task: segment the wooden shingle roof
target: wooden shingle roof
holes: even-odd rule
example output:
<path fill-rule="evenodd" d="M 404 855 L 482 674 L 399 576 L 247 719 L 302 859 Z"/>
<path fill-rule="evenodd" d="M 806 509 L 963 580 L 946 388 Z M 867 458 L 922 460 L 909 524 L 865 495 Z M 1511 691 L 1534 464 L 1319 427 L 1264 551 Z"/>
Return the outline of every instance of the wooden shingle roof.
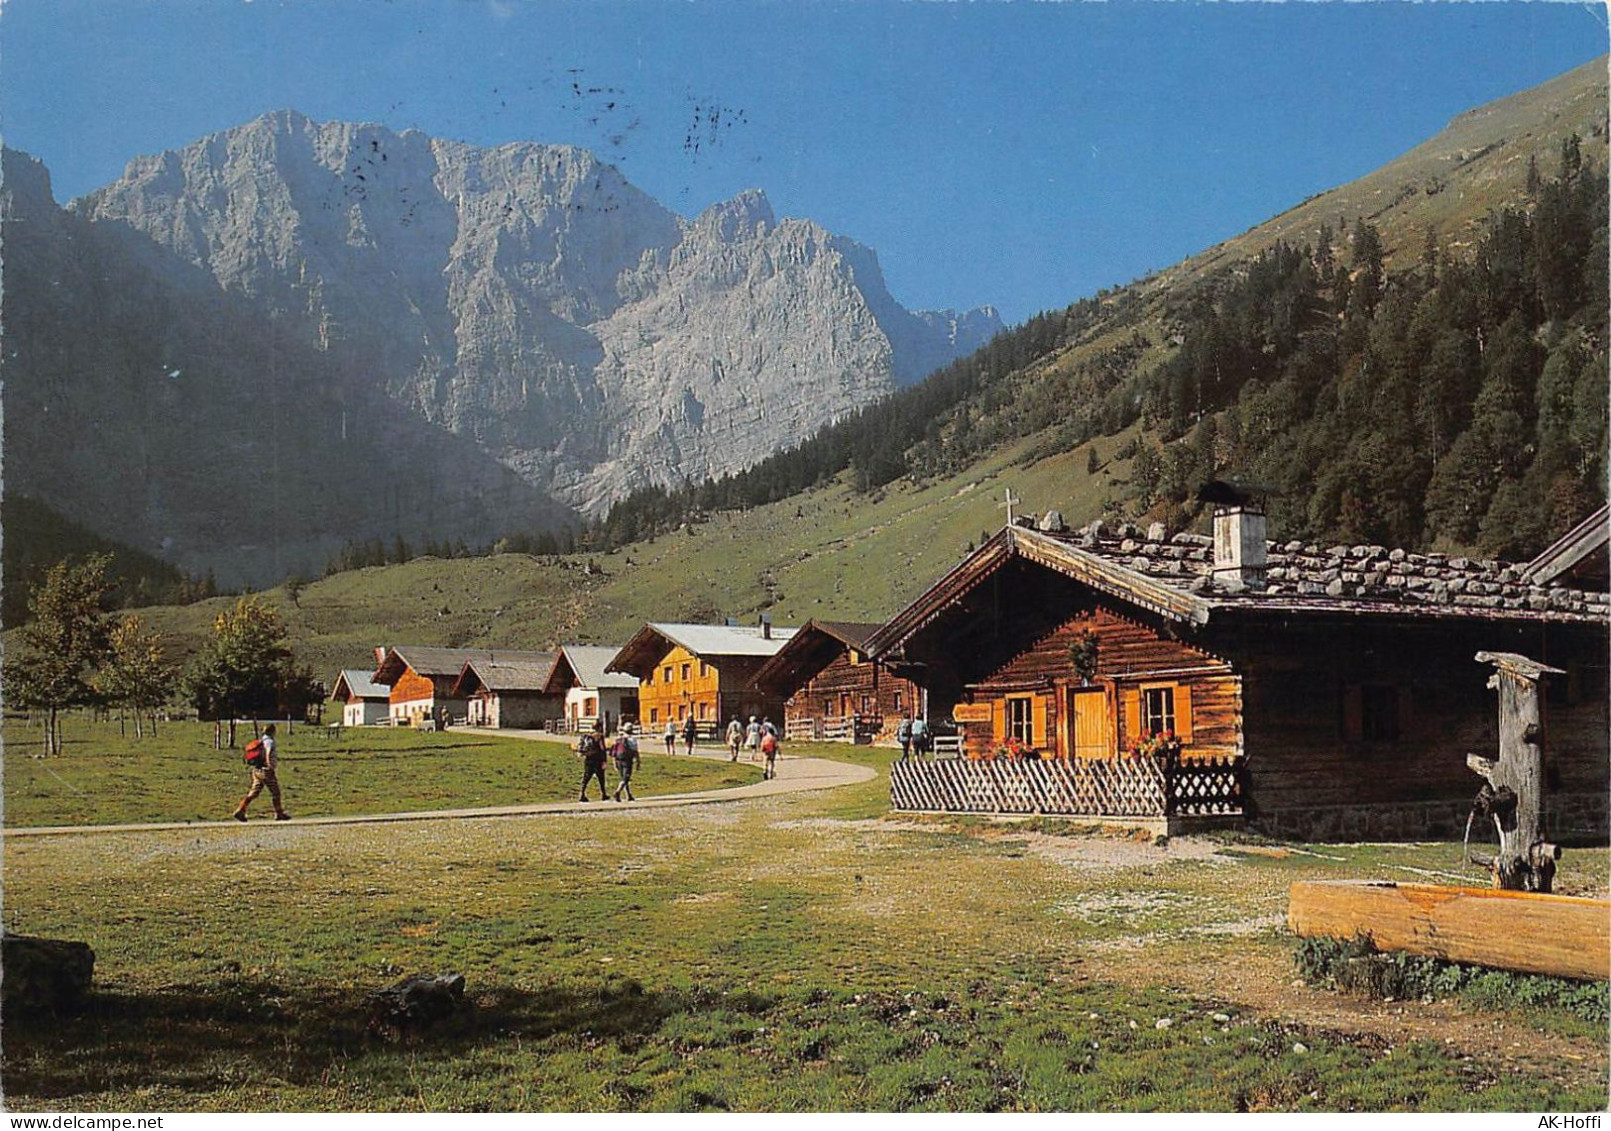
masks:
<path fill-rule="evenodd" d="M 1304 614 L 1387 615 L 1416 618 L 1456 618 L 1517 621 L 1611 622 L 1611 593 L 1554 580 L 1548 585 L 1530 581 L 1525 565 L 1365 545 L 1323 545 L 1296 541 L 1267 544 L 1266 587 L 1233 593 L 1216 588 L 1212 582 L 1213 539 L 1188 532 L 1165 537 L 1157 527 L 1147 533 L 1130 524 L 1111 526 L 1095 523 L 1077 532 L 1049 533 L 1022 526 L 1005 527 L 882 627 L 866 643 L 874 658 L 886 655 L 945 611 L 950 605 L 1011 560 L 1023 558 L 1066 575 L 1112 597 L 1172 620 L 1205 624 L 1212 618 L 1259 611 Z"/>

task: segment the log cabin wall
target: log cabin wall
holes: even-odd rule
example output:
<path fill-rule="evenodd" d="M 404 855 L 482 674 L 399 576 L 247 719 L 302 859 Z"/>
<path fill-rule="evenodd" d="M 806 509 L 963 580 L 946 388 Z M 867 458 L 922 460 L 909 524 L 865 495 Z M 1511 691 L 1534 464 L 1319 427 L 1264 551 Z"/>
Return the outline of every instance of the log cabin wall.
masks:
<path fill-rule="evenodd" d="M 852 716 L 876 716 L 882 719 L 874 741 L 892 741 L 902 718 L 921 704 L 921 691 L 913 681 L 895 676 L 886 667 L 868 660 L 847 648 L 785 702 L 784 715 L 789 723 L 811 720 L 839 719 Z"/>
<path fill-rule="evenodd" d="M 1480 649 L 1520 652 L 1573 673 L 1546 697 L 1547 827 L 1558 838 L 1604 838 L 1607 826 L 1608 756 L 1606 688 L 1607 656 L 1603 632 L 1591 625 L 1522 626 L 1463 622 L 1386 623 L 1363 617 L 1329 622 L 1303 618 L 1251 617 L 1211 633 L 1215 642 L 1244 671 L 1244 732 L 1253 825 L 1271 834 L 1321 840 L 1459 836 L 1481 780 L 1465 766 L 1468 751 L 1491 756 L 1497 745 L 1497 698 L 1485 685 L 1491 669 L 1473 659 Z"/>
<path fill-rule="evenodd" d="M 737 717 L 746 724 L 752 715 L 760 719 L 769 719 L 781 729 L 784 722 L 784 702 L 781 696 L 753 687 L 753 678 L 769 657 L 741 656 L 722 657 L 716 714 L 710 722 L 717 732 L 721 732 L 731 718 Z"/>
<path fill-rule="evenodd" d="M 1054 756 L 1107 756 L 1130 749 L 1148 733 L 1145 696 L 1149 690 L 1165 694 L 1151 704 L 1168 703 L 1173 726 L 1182 742 L 1183 761 L 1231 757 L 1240 753 L 1241 680 L 1224 659 L 1172 638 L 1163 629 L 1129 619 L 1103 606 L 1084 608 L 968 689 L 971 704 L 990 707 L 990 716 L 962 724 L 965 752 L 976 757 L 1002 744 L 1014 729 L 1014 710 L 1021 722 L 1027 716 L 1035 750 Z M 1104 723 L 1099 747 L 1081 743 L 1069 712 L 1075 695 L 1099 696 Z M 1091 688 L 1083 690 L 1069 650 L 1089 631 L 1097 638 L 1098 661 Z M 1014 707 L 1014 701 L 1028 700 L 1026 707 Z"/>

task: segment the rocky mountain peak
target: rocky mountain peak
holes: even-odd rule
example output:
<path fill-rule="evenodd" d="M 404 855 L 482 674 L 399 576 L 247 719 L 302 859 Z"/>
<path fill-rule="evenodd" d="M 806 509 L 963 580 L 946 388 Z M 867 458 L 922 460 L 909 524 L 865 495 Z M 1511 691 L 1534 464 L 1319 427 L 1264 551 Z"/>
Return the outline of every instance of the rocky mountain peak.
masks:
<path fill-rule="evenodd" d="M 738 470 L 957 356 L 955 327 L 915 317 L 890 296 L 873 252 L 803 219 L 778 220 L 763 190 L 747 190 L 686 221 L 630 183 L 619 170 L 585 149 L 526 141 L 483 147 L 374 124 L 315 121 L 293 110 L 279 110 L 176 150 L 133 160 L 118 180 L 72 204 L 86 221 L 114 231 L 155 272 L 189 264 L 188 287 L 205 284 L 256 309 L 291 339 L 424 421 L 472 440 L 534 486 L 594 513 L 634 488 Z"/>
<path fill-rule="evenodd" d="M 703 233 L 725 242 L 756 235 L 763 235 L 777 224 L 769 199 L 761 189 L 749 189 L 728 200 L 714 205 L 700 214 L 694 222 L 694 227 Z"/>

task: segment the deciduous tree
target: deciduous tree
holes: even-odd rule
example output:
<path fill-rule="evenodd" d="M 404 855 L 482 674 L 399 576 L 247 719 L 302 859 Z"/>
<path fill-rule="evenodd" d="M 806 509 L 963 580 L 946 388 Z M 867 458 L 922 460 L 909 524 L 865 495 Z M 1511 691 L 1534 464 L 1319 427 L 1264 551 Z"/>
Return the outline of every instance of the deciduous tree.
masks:
<path fill-rule="evenodd" d="M 152 734 L 156 732 L 155 710 L 169 701 L 177 690 L 178 670 L 165 659 L 159 632 L 146 632 L 140 617 L 130 615 L 111 630 L 105 663 L 95 678 L 95 686 L 105 701 L 131 711 L 135 718 L 136 738 L 144 738 L 144 719 L 150 718 Z"/>
<path fill-rule="evenodd" d="M 6 656 L 5 681 L 9 700 L 18 705 L 46 711 L 45 753 L 61 753 L 60 711 L 96 701 L 90 675 L 106 655 L 109 625 L 101 607 L 106 599 L 109 555 L 95 554 L 76 565 L 64 559 L 50 568 L 29 601 L 30 620 L 18 632 L 18 648 Z"/>

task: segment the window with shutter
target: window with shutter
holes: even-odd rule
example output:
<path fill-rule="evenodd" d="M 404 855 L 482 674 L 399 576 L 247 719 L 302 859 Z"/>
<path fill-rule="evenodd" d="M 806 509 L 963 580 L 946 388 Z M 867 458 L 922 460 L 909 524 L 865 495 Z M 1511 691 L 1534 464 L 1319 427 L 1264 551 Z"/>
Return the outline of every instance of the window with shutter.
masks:
<path fill-rule="evenodd" d="M 1148 736 L 1174 732 L 1176 724 L 1174 685 L 1143 687 L 1141 695 L 1141 736 Z"/>
<path fill-rule="evenodd" d="M 1034 696 L 1009 696 L 1006 701 L 1007 717 L 1006 733 L 1009 739 L 1015 739 L 1027 746 L 1033 746 L 1035 742 L 1034 719 Z"/>

